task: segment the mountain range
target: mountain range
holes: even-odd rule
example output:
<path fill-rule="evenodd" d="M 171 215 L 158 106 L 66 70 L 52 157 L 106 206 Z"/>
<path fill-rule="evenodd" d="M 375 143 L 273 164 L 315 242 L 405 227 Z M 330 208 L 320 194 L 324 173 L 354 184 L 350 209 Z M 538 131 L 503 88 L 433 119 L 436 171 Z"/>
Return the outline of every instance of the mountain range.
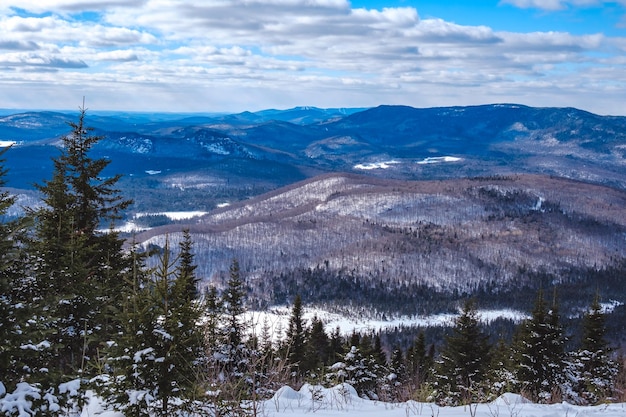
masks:
<path fill-rule="evenodd" d="M 232 114 L 195 114 L 189 115 L 87 112 L 87 125 L 103 138 L 94 149 L 94 156 L 111 159 L 107 173 L 125 175 L 119 184 L 123 195 L 136 201 L 126 219 L 135 220 L 139 214 L 192 210 L 207 214 L 141 231 L 135 238 L 147 245 L 163 246 L 165 236 L 176 242 L 182 227 L 189 228 L 194 238 L 200 274 L 207 282 L 221 283 L 233 257 L 239 259 L 248 279 L 251 300 L 259 307 L 288 301 L 298 291 L 310 302 L 349 306 L 392 314 L 441 311 L 444 304 L 478 292 L 489 306 L 501 308 L 528 301 L 528 297 L 515 297 L 522 291 L 528 295 L 541 286 L 559 285 L 568 298 L 570 311 L 582 308 L 598 289 L 618 304 L 626 303 L 626 291 L 615 277 L 626 270 L 626 117 L 600 116 L 572 108 L 536 108 L 513 104 L 418 109 L 404 106 L 383 106 L 367 109 L 320 109 L 311 107 Z M 49 178 L 60 141 L 77 112 L 18 112 L 0 116 L 0 142 L 15 145 L 5 154 L 8 184 L 27 206 L 37 200 L 32 185 Z"/>

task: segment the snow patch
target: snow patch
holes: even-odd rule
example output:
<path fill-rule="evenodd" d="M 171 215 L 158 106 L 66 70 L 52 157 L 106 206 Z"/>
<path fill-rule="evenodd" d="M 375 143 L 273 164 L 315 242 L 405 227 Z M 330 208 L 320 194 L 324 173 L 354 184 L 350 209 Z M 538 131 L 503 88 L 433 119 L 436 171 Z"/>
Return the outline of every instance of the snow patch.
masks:
<path fill-rule="evenodd" d="M 360 164 L 355 165 L 353 169 L 363 170 L 386 169 L 390 168 L 393 165 L 400 164 L 400 162 L 395 160 L 389 160 L 391 161 L 376 162 Z"/>
<path fill-rule="evenodd" d="M 158 212 L 150 213 L 146 212 L 142 213 L 136 213 L 134 216 L 135 219 L 146 216 L 165 216 L 171 220 L 175 221 L 180 220 L 187 220 L 195 217 L 199 217 L 208 213 L 204 211 L 172 211 L 170 212 Z"/>
<path fill-rule="evenodd" d="M 450 156 L 444 156 L 440 157 L 429 157 L 425 158 L 422 160 L 417 162 L 417 164 L 423 165 L 428 164 L 434 164 L 448 162 L 457 162 L 462 160 L 462 158 Z"/>
<path fill-rule="evenodd" d="M 303 319 L 310 324 L 314 316 L 323 322 L 327 332 L 338 328 L 341 334 L 348 335 L 357 332 L 377 331 L 402 326 L 428 327 L 443 326 L 453 326 L 455 319 L 460 315 L 446 313 L 424 316 L 403 316 L 387 318 L 363 318 L 349 317 L 320 309 L 304 307 L 303 312 Z M 291 308 L 287 306 L 278 306 L 265 311 L 251 311 L 246 313 L 245 322 L 250 323 L 255 334 L 261 335 L 264 324 L 268 325 L 274 337 L 278 338 L 284 335 L 278 334 L 279 330 L 283 331 L 288 328 L 289 319 L 291 314 Z M 527 318 L 526 314 L 515 310 L 503 309 L 501 310 L 479 310 L 478 314 L 481 321 L 488 323 L 498 319 L 507 319 L 517 322 Z"/>

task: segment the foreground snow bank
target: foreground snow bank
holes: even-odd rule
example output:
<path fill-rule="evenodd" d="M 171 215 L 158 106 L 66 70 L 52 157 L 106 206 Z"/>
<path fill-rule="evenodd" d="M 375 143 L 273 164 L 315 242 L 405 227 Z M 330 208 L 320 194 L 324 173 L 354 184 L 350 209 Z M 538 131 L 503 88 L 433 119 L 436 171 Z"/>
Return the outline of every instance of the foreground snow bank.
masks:
<path fill-rule="evenodd" d="M 610 404 L 591 407 L 575 406 L 566 403 L 549 405 L 535 404 L 516 394 L 505 394 L 490 403 L 456 407 L 440 407 L 432 403 L 410 402 L 393 404 L 360 399 L 353 388 L 345 383 L 329 389 L 318 386 L 304 385 L 298 392 L 288 387 L 281 388 L 271 399 L 263 403 L 263 411 L 265 416 L 280 416 L 301 417 L 313 415 L 317 417 L 330 417 L 352 415 L 390 417 L 432 416 L 441 417 L 559 417 L 563 416 L 594 417 L 626 417 L 626 403 Z"/>
<path fill-rule="evenodd" d="M 349 415 L 385 417 L 431 417 L 564 417 L 568 416 L 587 417 L 626 417 L 626 403 L 609 404 L 596 406 L 576 406 L 565 403 L 549 405 L 534 404 L 516 394 L 505 394 L 490 403 L 456 407 L 440 407 L 432 403 L 421 403 L 413 401 L 395 404 L 367 400 L 359 398 L 354 388 L 346 384 L 341 384 L 331 388 L 306 384 L 298 391 L 288 387 L 283 387 L 270 399 L 256 405 L 257 415 L 267 417 L 309 417 L 313 415 L 317 417 L 343 417 Z M 8 393 L 0 382 L 0 414 L 27 417 L 34 415 L 33 400 L 42 399 L 40 390 L 22 383 L 14 393 Z M 106 409 L 97 398 L 88 394 L 89 400 L 80 417 L 123 417 L 123 414 Z M 44 401 L 54 411 L 54 402 Z M 211 417 L 204 413 L 202 417 Z"/>

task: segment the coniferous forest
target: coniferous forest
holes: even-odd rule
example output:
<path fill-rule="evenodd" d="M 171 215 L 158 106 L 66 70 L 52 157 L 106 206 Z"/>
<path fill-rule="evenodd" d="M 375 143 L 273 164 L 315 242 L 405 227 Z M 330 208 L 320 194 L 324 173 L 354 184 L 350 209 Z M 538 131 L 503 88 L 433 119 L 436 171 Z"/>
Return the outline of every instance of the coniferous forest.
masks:
<path fill-rule="evenodd" d="M 375 332 L 343 335 L 317 318 L 308 321 L 303 318 L 303 299 L 298 295 L 292 298 L 289 323 L 284 332 L 272 331 L 267 323 L 258 332 L 246 319 L 246 284 L 237 259 L 232 259 L 225 287 L 200 289 L 192 237 L 187 231 L 179 241 L 151 251 L 121 237 L 112 227 L 130 203 L 115 186 L 121 177 L 102 175 L 110 160 L 90 157 L 90 150 L 101 139 L 86 125 L 86 113 L 83 108 L 76 123 L 71 123 L 50 178 L 37 185 L 43 203 L 19 218 L 0 223 L 0 340 L 0 401 L 3 416 L 65 416 L 85 402 L 88 392 L 94 392 L 110 406 L 129 416 L 209 415 L 214 416 L 258 415 L 255 405 L 285 385 L 298 387 L 307 382 L 329 386 L 349 382 L 361 396 L 393 402 L 414 399 L 452 405 L 489 401 L 506 392 L 517 392 L 536 402 L 547 403 L 565 401 L 586 405 L 623 400 L 626 383 L 622 359 L 613 352 L 607 339 L 605 318 L 598 296 L 590 300 L 577 340 L 571 340 L 559 311 L 559 294 L 546 287 L 537 293 L 530 317 L 515 325 L 512 337 L 496 337 L 479 321 L 477 301 L 468 298 L 454 324 L 440 339 L 421 331 L 407 343 L 389 344 L 390 338 Z M 4 215 L 16 200 L 9 192 L 0 193 L 0 213 Z M 1 169 L 0 181 L 8 174 Z"/>

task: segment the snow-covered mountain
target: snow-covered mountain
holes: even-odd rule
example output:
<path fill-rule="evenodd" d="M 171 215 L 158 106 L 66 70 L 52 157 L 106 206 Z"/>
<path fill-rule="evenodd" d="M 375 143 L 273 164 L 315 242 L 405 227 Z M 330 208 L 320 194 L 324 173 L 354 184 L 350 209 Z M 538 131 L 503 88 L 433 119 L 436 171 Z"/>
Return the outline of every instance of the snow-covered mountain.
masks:
<path fill-rule="evenodd" d="M 480 294 L 484 308 L 516 308 L 522 311 L 532 305 L 535 290 L 542 286 L 549 287 L 558 282 L 569 312 L 584 308 L 598 289 L 619 304 L 626 302 L 626 287 L 609 272 L 623 268 L 626 230 L 626 192 L 609 187 L 538 175 L 522 175 L 452 180 L 420 181 L 387 180 L 351 174 L 328 174 L 215 210 L 185 222 L 158 227 L 139 233 L 135 238 L 147 245 L 163 246 L 166 237 L 175 242 L 184 226 L 192 232 L 199 265 L 198 273 L 208 283 L 220 285 L 233 258 L 238 259 L 257 307 L 284 303 L 300 292 L 308 302 L 348 314 L 360 311 L 372 318 L 439 313 L 455 307 L 457 301 L 471 294 Z"/>

